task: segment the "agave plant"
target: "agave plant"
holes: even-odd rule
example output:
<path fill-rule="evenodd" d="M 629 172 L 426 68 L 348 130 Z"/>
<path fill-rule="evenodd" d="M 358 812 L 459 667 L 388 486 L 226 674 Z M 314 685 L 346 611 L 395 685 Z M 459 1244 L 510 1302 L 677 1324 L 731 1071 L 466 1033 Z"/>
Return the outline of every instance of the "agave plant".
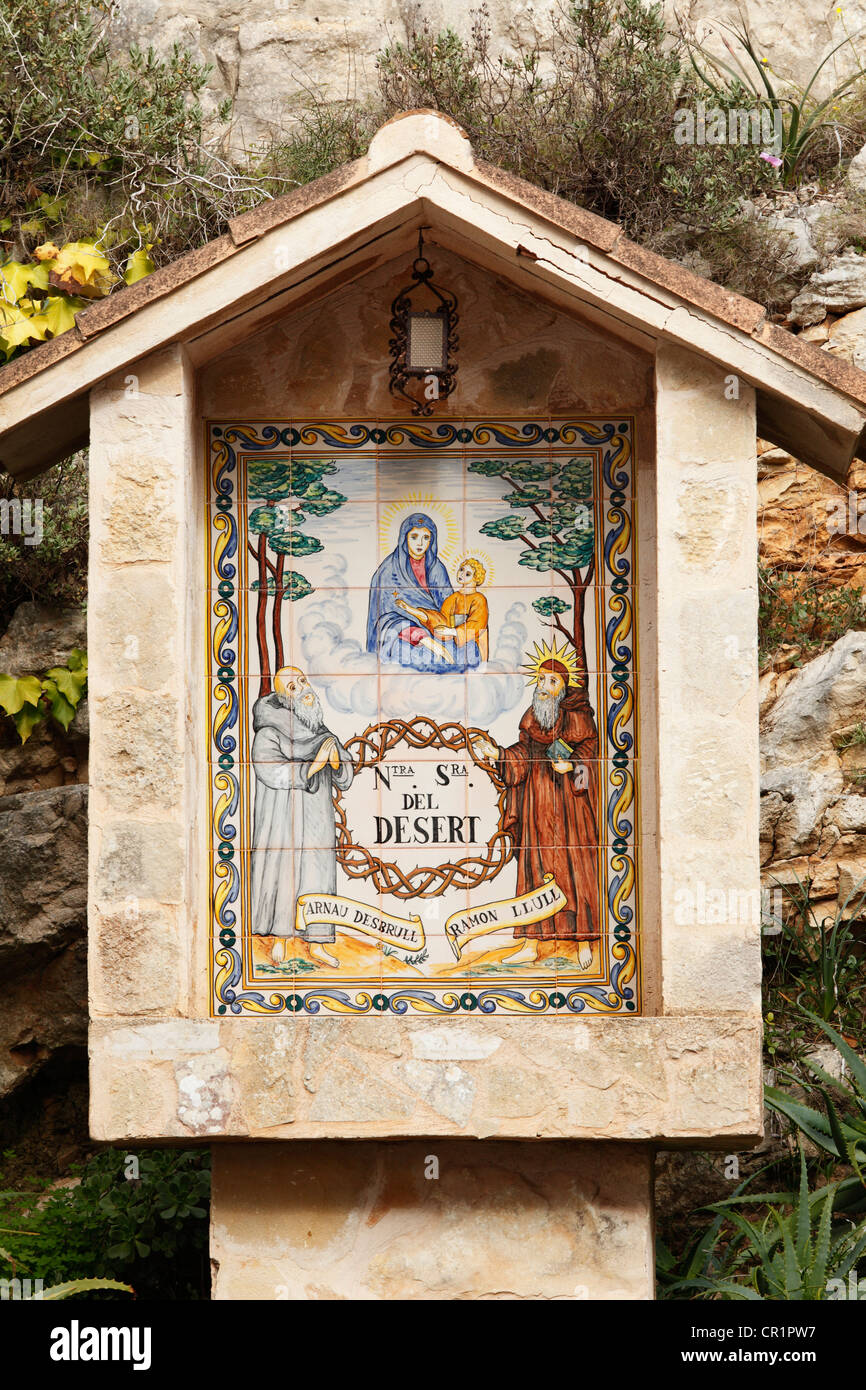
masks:
<path fill-rule="evenodd" d="M 836 1159 L 849 1164 L 855 1175 L 838 1183 L 837 1207 L 850 1212 L 866 1210 L 866 1064 L 848 1044 L 829 1024 L 813 1015 L 808 1015 L 814 1024 L 822 1029 L 831 1041 L 842 1059 L 851 1082 L 833 1077 L 813 1059 L 804 1058 L 804 1064 L 816 1079 L 824 1104 L 823 1113 L 779 1088 L 767 1087 L 765 1093 L 768 1106 L 788 1119 L 820 1149 Z"/>
<path fill-rule="evenodd" d="M 100 1290 L 118 1290 L 134 1294 L 134 1289 L 129 1285 L 112 1279 L 96 1278 L 82 1278 L 50 1286 L 31 1296 L 27 1301 L 59 1301 L 93 1291 Z"/>
<path fill-rule="evenodd" d="M 740 53 L 723 37 L 731 62 L 714 55 L 692 38 L 683 37 L 691 65 L 700 81 L 722 105 L 729 106 L 747 97 L 757 105 L 779 113 L 781 121 L 781 142 L 769 162 L 779 163 L 783 185 L 791 187 L 798 167 L 810 145 L 821 131 L 832 123 L 827 114 L 840 97 L 864 75 L 862 67 L 836 86 L 826 98 L 816 102 L 811 94 L 822 71 L 839 50 L 854 42 L 850 35 L 833 47 L 817 67 L 799 96 L 781 95 L 773 81 L 766 61 L 760 58 L 747 25 L 741 14 L 741 27 L 723 24 L 718 27 L 731 35 L 740 49 Z"/>
<path fill-rule="evenodd" d="M 712 1225 L 685 1259 L 679 1276 L 662 1249 L 660 1263 L 663 1298 L 688 1296 L 732 1301 L 823 1301 L 831 1298 L 830 1288 L 844 1282 L 866 1252 L 866 1224 L 836 1210 L 840 1183 L 829 1183 L 810 1192 L 806 1158 L 800 1146 L 800 1177 L 798 1191 L 742 1195 L 746 1182 L 730 1198 L 706 1208 L 716 1214 Z M 750 1204 L 765 1209 L 753 1218 L 743 1208 Z"/>

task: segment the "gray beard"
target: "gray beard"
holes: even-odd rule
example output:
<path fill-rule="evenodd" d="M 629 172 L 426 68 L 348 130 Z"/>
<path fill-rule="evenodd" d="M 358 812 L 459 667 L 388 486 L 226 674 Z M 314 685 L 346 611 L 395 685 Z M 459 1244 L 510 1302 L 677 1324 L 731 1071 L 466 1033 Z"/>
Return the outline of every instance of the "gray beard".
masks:
<path fill-rule="evenodd" d="M 542 729 L 549 730 L 553 727 L 558 717 L 561 704 L 565 694 L 564 689 L 558 696 L 542 696 L 536 687 L 533 697 L 532 707 L 534 716 Z"/>
<path fill-rule="evenodd" d="M 323 725 L 323 710 L 318 696 L 313 692 L 314 699 L 312 703 L 304 703 L 304 696 L 298 693 L 293 697 L 277 694 L 278 701 L 305 727 L 315 732 Z"/>

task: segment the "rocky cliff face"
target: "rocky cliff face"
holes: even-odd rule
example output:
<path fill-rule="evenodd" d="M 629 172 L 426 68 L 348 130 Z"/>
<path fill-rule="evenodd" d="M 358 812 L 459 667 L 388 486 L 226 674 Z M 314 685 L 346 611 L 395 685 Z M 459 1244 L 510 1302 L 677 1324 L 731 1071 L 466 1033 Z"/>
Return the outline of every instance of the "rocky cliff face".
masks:
<path fill-rule="evenodd" d="M 226 96 L 234 98 L 237 148 L 252 144 L 283 124 L 313 89 L 327 101 L 366 95 L 375 85 L 375 55 L 384 43 L 404 40 L 411 15 L 427 18 L 435 30 L 450 26 L 463 35 L 468 34 L 474 9 L 458 0 L 361 0 L 350 6 L 336 0 L 184 0 L 122 0 L 116 30 L 118 42 L 152 44 L 164 54 L 177 41 L 214 67 L 209 94 L 211 110 Z M 866 25 L 865 0 L 848 0 L 841 15 L 836 6 L 801 0 L 749 0 L 745 7 L 759 50 L 777 70 L 804 83 L 833 45 Z M 555 3 L 488 0 L 494 48 L 514 49 L 519 43 L 531 43 L 536 33 L 547 43 L 562 7 Z M 665 13 L 672 27 L 677 13 L 705 29 L 710 21 L 737 21 L 739 0 L 666 0 Z M 847 54 L 840 54 L 824 69 L 831 83 L 845 73 Z"/>
<path fill-rule="evenodd" d="M 22 747 L 8 718 L 0 717 L 0 958 L 5 984 L 3 1009 L 0 1013 L 0 1149 L 15 1150 L 18 1171 L 46 1163 L 62 1170 L 87 1141 L 86 1039 L 87 1035 L 86 925 L 87 844 L 87 705 L 80 708 L 66 737 L 41 725 Z M 22 675 L 43 673 L 49 666 L 65 662 L 72 648 L 86 646 L 84 611 L 58 611 L 28 603 L 20 606 L 0 644 L 0 671 Z"/>

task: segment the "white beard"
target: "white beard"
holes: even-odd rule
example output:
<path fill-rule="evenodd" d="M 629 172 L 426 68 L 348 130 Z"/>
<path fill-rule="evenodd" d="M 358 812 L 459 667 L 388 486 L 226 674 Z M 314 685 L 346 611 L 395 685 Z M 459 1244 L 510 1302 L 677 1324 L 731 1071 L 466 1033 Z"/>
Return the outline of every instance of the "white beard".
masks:
<path fill-rule="evenodd" d="M 534 715 L 540 727 L 545 730 L 550 730 L 554 725 L 557 719 L 562 701 L 565 694 L 564 690 L 555 696 L 543 696 L 536 687 L 533 697 L 532 707 Z"/>
<path fill-rule="evenodd" d="M 323 712 L 320 700 L 314 692 L 297 693 L 294 697 L 277 694 L 277 698 L 284 707 L 290 710 L 294 717 L 307 728 L 315 731 L 323 724 Z"/>

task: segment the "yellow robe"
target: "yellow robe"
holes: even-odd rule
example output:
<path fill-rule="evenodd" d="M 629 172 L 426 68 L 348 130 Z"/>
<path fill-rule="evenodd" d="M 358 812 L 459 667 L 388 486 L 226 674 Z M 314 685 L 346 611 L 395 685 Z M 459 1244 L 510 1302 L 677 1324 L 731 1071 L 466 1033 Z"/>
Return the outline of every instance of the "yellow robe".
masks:
<path fill-rule="evenodd" d="M 457 646 L 464 646 L 470 641 L 478 641 L 479 634 L 487 628 L 489 619 L 488 603 L 482 593 L 477 592 L 467 595 L 460 592 L 454 592 L 445 599 L 440 610 L 423 609 L 424 624 L 432 634 L 437 626 L 446 626 L 455 629 L 455 641 Z M 465 622 L 459 625 L 455 623 L 454 617 L 465 615 Z"/>

